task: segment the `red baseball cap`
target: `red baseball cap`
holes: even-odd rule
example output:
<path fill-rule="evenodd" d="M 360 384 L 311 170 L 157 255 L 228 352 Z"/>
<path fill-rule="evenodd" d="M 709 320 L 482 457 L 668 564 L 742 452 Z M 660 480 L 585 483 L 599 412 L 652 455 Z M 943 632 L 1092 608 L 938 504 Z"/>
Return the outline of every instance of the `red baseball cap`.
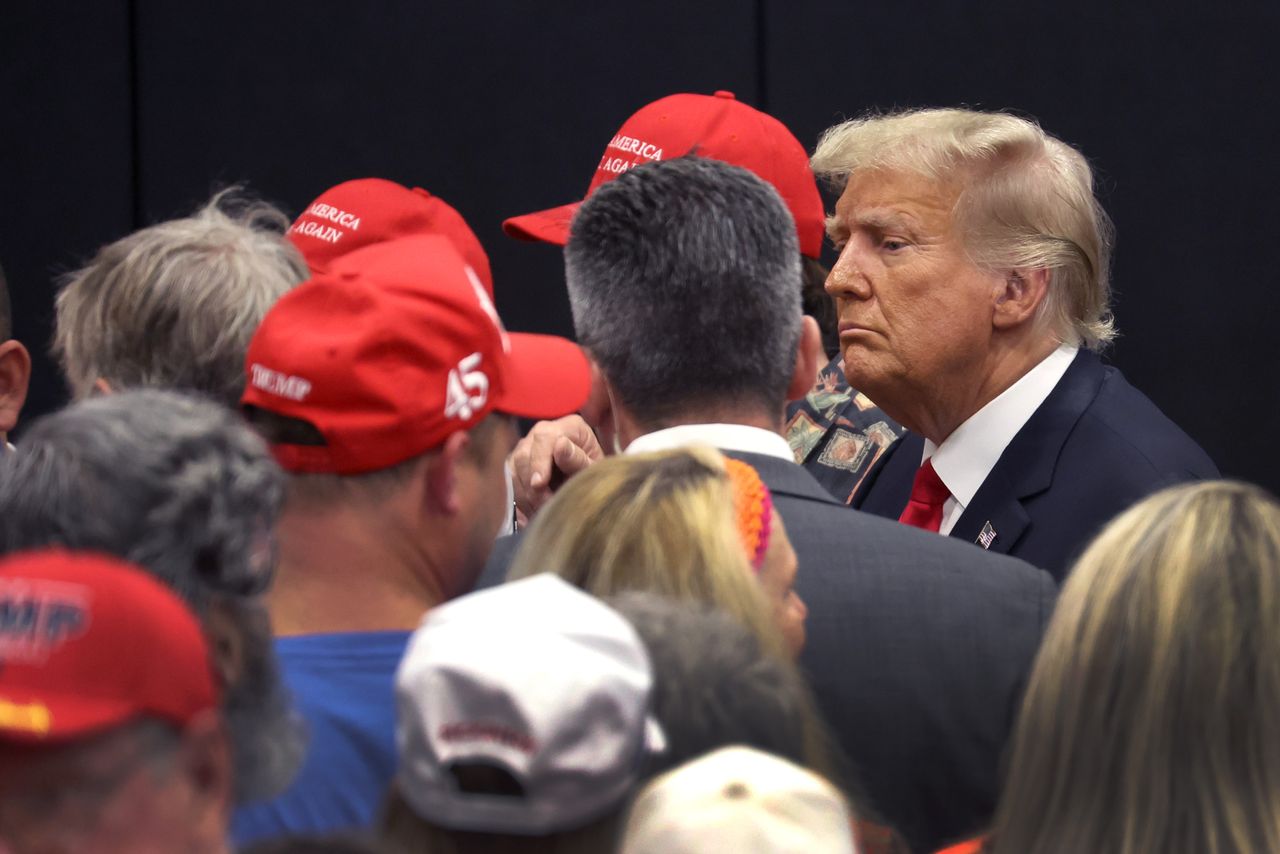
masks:
<path fill-rule="evenodd" d="M 780 121 L 735 99 L 732 92 L 718 91 L 712 96 L 676 93 L 641 108 L 624 123 L 606 147 L 586 194 L 588 198 L 598 187 L 639 164 L 694 154 L 746 168 L 775 187 L 790 210 L 796 225 L 801 253 L 814 259 L 820 256 L 825 229 L 824 207 L 804 147 Z M 581 202 L 506 219 L 502 227 L 508 236 L 563 245 L 568 241 L 570 223 Z"/>
<path fill-rule="evenodd" d="M 288 230 L 287 236 L 299 250 L 313 272 L 324 270 L 336 259 L 361 247 L 406 236 L 437 234 L 449 238 L 492 296 L 493 284 L 488 257 L 478 239 L 459 213 L 443 201 L 421 188 L 410 189 L 391 181 L 378 178 L 348 180 L 328 190 L 311 203 Z"/>
<path fill-rule="evenodd" d="M 172 591 L 140 568 L 107 556 L 53 549 L 21 553 L 0 561 L 0 740 L 35 741 L 68 740 L 113 727 L 141 716 L 159 717 L 181 727 L 202 711 L 218 707 L 218 692 L 207 643 L 198 620 Z"/>
<path fill-rule="evenodd" d="M 324 445 L 274 444 L 272 450 L 284 469 L 296 472 L 352 474 L 383 469 L 439 446 L 451 433 L 471 427 L 493 410 L 541 420 L 573 413 L 585 402 L 590 388 L 590 366 L 576 343 L 553 336 L 507 333 L 476 273 L 447 239 L 437 236 L 413 236 L 365 247 L 342 258 L 277 301 L 264 318 L 248 348 L 246 359 L 247 384 L 241 403 L 310 423 L 323 436 Z"/>

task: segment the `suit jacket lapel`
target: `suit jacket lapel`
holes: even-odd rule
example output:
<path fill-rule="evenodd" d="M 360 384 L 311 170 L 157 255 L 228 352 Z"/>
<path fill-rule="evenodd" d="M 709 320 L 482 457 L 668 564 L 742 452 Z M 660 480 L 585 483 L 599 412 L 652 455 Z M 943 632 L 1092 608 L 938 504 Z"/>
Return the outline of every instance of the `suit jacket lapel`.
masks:
<path fill-rule="evenodd" d="M 1007 554 L 1020 537 L 1031 521 L 1021 499 L 1025 497 L 1024 489 L 1011 482 L 1008 470 L 1001 465 L 1006 457 L 1002 456 L 1001 463 L 992 471 L 950 532 L 950 536 L 976 543 L 992 552 Z"/>
<path fill-rule="evenodd" d="M 1097 395 L 1105 370 L 1096 354 L 1081 349 L 1057 385 L 1008 446 L 952 530 L 951 536 L 983 544 L 978 538 L 993 534 L 985 548 L 1000 553 L 1009 553 L 1032 520 L 1024 505 L 1025 501 L 1046 490 L 1052 483 L 1060 451 L 1081 415 Z"/>

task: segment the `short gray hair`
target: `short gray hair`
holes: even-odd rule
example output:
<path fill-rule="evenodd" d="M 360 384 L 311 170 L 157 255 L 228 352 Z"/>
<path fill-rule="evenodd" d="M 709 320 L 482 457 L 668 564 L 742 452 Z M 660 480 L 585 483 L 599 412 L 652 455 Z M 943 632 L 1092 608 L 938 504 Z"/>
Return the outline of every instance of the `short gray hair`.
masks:
<path fill-rule="evenodd" d="M 747 170 L 718 161 L 690 156 L 640 166 L 599 188 L 578 210 L 565 251 L 567 285 L 577 338 L 599 364 L 623 403 L 649 428 L 700 404 L 751 401 L 774 410 L 782 406 L 794 367 L 802 319 L 800 256 L 792 217 L 774 188 Z"/>
<path fill-rule="evenodd" d="M 275 793 L 293 777 L 303 749 L 280 678 L 266 612 L 257 594 L 269 583 L 274 566 L 274 527 L 283 499 L 284 479 L 261 440 L 228 409 L 194 396 L 159 390 L 139 390 L 85 400 L 33 422 L 18 450 L 0 457 L 0 554 L 55 545 L 110 554 L 134 562 L 170 586 L 206 619 L 212 607 L 224 608 L 244 641 L 244 665 L 239 683 L 227 687 L 224 705 L 234 740 L 238 795 L 243 801 Z"/>
<path fill-rule="evenodd" d="M 1093 173 L 1083 154 L 1050 135 L 1035 122 L 1005 113 L 954 109 L 927 109 L 853 119 L 825 131 L 810 162 L 815 172 L 840 191 L 854 172 L 879 170 L 917 174 L 940 183 L 958 182 L 961 190 L 953 215 L 973 262 L 991 271 L 1030 266 L 1050 270 L 1050 285 L 1037 320 L 1061 341 L 1099 350 L 1117 334 L 1110 308 L 1109 266 L 1114 233 L 1111 222 L 1094 195 Z"/>
<path fill-rule="evenodd" d="M 75 398 L 87 397 L 100 377 L 117 390 L 135 387 L 159 387 L 200 391 L 234 407 L 244 388 L 244 354 L 264 314 L 277 298 L 310 275 L 299 252 L 282 236 L 290 223 L 283 213 L 265 202 L 250 201 L 234 188 L 220 193 L 194 215 L 145 228 L 102 248 L 88 266 L 67 276 L 56 299 L 53 349 Z"/>

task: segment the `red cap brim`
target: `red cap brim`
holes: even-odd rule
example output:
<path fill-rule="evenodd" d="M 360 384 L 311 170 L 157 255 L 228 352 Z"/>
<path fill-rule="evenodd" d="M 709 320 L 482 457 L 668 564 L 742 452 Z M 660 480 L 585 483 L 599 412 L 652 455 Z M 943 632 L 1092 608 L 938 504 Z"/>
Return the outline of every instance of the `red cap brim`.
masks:
<path fill-rule="evenodd" d="M 510 237 L 522 240 L 544 242 L 562 246 L 566 244 L 569 237 L 571 222 L 582 202 L 576 202 L 554 208 L 509 218 L 503 222 L 503 230 Z"/>
<path fill-rule="evenodd" d="M 587 400 L 591 383 L 590 366 L 582 350 L 571 341 L 560 337 L 527 333 L 509 333 L 511 349 L 504 374 L 504 392 L 494 405 L 497 410 L 520 417 L 536 419 L 553 419 L 577 412 Z"/>

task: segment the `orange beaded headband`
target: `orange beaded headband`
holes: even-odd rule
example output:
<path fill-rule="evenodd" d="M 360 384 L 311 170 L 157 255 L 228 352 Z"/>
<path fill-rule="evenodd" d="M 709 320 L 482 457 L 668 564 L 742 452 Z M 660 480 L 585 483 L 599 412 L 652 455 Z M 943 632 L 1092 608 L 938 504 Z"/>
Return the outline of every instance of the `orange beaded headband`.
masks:
<path fill-rule="evenodd" d="M 736 519 L 749 558 L 754 569 L 759 570 L 763 564 L 770 538 L 773 507 L 771 493 L 754 468 L 740 460 L 726 459 L 726 470 L 733 489 Z"/>

